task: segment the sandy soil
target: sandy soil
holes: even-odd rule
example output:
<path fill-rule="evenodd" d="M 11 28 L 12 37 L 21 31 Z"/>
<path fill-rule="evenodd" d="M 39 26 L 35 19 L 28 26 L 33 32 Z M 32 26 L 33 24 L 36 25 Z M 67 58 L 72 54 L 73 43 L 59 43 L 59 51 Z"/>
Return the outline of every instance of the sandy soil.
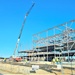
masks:
<path fill-rule="evenodd" d="M 5 70 L 0 73 L 5 74 L 6 73 L 7 75 L 7 73 L 11 75 L 13 74 L 16 75 L 20 74 L 25 75 L 55 75 L 55 74 L 48 72 L 44 70 L 39 69 L 39 70 L 36 71 L 36 73 L 30 73 L 31 69 L 31 67 L 22 66 L 14 65 L 6 64 L 0 63 L 0 69 Z"/>
<path fill-rule="evenodd" d="M 31 69 L 31 67 L 22 66 L 14 65 L 6 64 L 0 63 L 0 69 L 1 69 L 3 69 L 1 70 L 0 70 L 0 73 L 4 74 L 5 75 L 63 75 L 61 74 L 66 75 L 70 75 L 75 74 L 75 70 L 67 69 L 62 69 L 62 71 L 61 72 L 53 71 L 52 72 L 54 73 L 48 72 L 50 71 L 42 70 L 43 69 L 36 70 L 36 73 L 30 73 Z M 5 71 L 1 71 L 3 70 L 4 70 Z"/>

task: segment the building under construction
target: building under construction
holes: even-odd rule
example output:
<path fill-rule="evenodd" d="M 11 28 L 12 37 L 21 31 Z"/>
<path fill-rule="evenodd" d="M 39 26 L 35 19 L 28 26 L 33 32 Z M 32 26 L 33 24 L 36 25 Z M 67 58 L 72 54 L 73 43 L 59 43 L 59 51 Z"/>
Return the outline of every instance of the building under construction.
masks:
<path fill-rule="evenodd" d="M 70 20 L 72 21 L 66 22 L 64 23 L 59 25 L 52 28 L 50 28 L 48 29 L 33 35 L 33 40 L 32 38 L 33 42 L 33 48 L 34 49 L 30 50 L 19 51 L 19 55 L 23 58 L 31 61 L 52 61 L 53 58 L 57 57 L 61 58 L 65 61 L 75 61 L 75 30 L 74 28 L 75 24 L 75 20 Z"/>

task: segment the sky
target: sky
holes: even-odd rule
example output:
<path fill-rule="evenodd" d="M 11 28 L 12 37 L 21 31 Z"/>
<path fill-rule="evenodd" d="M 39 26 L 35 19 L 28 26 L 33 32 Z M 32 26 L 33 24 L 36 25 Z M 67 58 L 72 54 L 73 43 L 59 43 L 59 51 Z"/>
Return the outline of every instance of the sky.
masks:
<path fill-rule="evenodd" d="M 25 15 L 28 10 L 31 6 L 33 2 L 35 2 L 35 6 L 34 6 L 26 20 L 26 21 L 23 31 L 20 41 L 19 46 L 20 44 L 19 49 L 25 50 L 32 49 L 32 35 L 39 32 L 47 29 L 52 27 L 63 23 L 71 20 L 75 19 L 75 0 L 0 0 L 0 57 L 11 57 L 9 56 L 13 55 L 14 50 L 16 46 L 16 44 L 20 31 L 24 18 Z"/>

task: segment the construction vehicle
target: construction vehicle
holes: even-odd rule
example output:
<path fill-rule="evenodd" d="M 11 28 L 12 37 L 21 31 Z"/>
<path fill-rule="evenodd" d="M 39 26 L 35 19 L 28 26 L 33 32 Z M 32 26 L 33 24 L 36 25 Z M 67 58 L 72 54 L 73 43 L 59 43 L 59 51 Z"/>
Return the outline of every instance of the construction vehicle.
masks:
<path fill-rule="evenodd" d="M 15 57 L 11 59 L 15 62 L 21 62 L 22 60 L 22 58 L 20 57 Z"/>
<path fill-rule="evenodd" d="M 33 7 L 35 3 L 33 3 L 31 7 L 26 14 L 24 18 L 24 19 L 21 30 L 20 31 L 20 35 L 19 33 L 18 39 L 16 45 L 16 47 L 14 51 L 13 56 L 12 55 L 13 60 L 18 62 L 22 60 L 21 57 L 16 57 L 15 54 L 16 56 L 16 51 L 17 51 L 20 40 L 24 26 L 24 25 L 26 21 L 26 19 Z"/>

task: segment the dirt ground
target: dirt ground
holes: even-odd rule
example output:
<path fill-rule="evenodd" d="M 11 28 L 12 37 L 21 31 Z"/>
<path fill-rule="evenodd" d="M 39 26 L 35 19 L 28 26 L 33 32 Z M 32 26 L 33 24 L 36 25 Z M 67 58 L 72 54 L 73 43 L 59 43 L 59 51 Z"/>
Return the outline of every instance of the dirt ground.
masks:
<path fill-rule="evenodd" d="M 55 75 L 55 74 L 48 72 L 44 70 L 39 69 L 39 70 L 36 71 L 36 73 L 32 73 L 28 71 L 31 71 L 31 67 L 22 66 L 14 65 L 6 64 L 0 63 L 0 70 L 1 72 L 0 73 L 4 75 L 8 74 L 13 75 L 11 74 L 18 75 Z"/>
<path fill-rule="evenodd" d="M 14 65 L 6 64 L 0 63 L 0 73 L 4 75 L 71 75 L 75 74 L 75 70 L 70 69 L 66 69 L 66 68 L 61 70 L 61 72 L 56 71 L 52 70 L 52 72 L 47 71 L 45 70 L 41 70 L 43 69 L 36 70 L 36 73 L 31 73 L 30 70 L 31 72 L 31 67 L 24 66 Z"/>

